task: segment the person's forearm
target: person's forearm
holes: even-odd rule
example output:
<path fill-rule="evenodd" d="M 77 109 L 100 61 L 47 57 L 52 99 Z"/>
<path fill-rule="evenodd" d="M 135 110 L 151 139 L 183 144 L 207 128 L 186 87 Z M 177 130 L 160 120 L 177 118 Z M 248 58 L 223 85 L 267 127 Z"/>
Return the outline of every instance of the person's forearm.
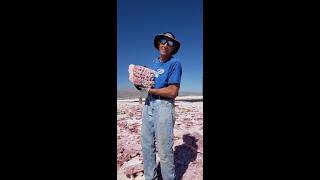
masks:
<path fill-rule="evenodd" d="M 176 98 L 178 94 L 178 88 L 174 87 L 169 87 L 171 86 L 163 88 L 157 89 L 149 89 L 148 93 L 157 95 L 170 98 Z"/>

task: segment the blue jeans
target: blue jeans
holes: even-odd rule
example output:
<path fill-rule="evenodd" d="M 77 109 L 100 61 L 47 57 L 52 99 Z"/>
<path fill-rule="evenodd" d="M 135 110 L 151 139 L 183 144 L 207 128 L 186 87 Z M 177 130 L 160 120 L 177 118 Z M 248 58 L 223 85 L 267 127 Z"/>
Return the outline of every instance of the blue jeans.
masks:
<path fill-rule="evenodd" d="M 142 147 L 143 158 L 144 164 L 144 172 L 145 180 L 157 180 L 158 178 L 157 174 L 156 155 L 156 144 L 157 144 L 160 161 L 161 173 L 164 180 L 175 180 L 176 178 L 174 160 L 174 153 L 173 149 L 174 137 L 173 131 L 175 120 L 175 116 L 174 99 L 167 99 L 165 100 L 152 98 L 151 95 L 148 95 L 144 107 L 142 117 L 142 124 L 141 131 L 140 140 Z"/>

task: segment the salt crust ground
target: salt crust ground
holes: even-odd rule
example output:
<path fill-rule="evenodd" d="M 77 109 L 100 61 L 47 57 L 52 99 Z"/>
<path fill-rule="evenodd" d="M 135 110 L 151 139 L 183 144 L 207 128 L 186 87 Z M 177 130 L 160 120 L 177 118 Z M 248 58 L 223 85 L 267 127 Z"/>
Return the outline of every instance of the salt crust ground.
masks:
<path fill-rule="evenodd" d="M 176 98 L 176 103 L 174 103 L 178 106 L 185 107 L 189 106 L 198 107 L 200 110 L 201 108 L 201 113 L 203 113 L 202 109 L 203 105 L 203 96 L 181 96 Z M 117 180 L 145 180 L 143 173 L 139 173 L 136 177 L 127 177 L 121 170 L 117 172 Z M 138 97 L 137 99 L 133 99 L 117 100 L 118 104 L 127 103 L 135 103 L 139 102 L 139 101 Z M 202 135 L 203 135 L 202 130 L 199 131 L 199 129 L 195 127 L 190 127 L 189 132 L 197 132 Z M 118 118 L 122 116 L 124 115 L 118 115 Z M 202 171 L 202 170 L 203 169 L 199 170 Z M 145 99 L 144 97 L 143 100 Z M 183 177 L 182 179 L 184 179 Z"/>

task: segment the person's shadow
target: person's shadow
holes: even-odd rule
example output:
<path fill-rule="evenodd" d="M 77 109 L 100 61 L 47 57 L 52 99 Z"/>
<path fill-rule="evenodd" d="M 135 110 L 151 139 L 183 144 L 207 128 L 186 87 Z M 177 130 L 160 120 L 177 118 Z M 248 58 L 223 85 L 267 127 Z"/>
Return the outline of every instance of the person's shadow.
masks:
<path fill-rule="evenodd" d="M 174 155 L 175 161 L 175 168 L 176 176 L 177 180 L 181 180 L 184 174 L 188 168 L 189 163 L 195 161 L 197 156 L 197 151 L 198 147 L 196 143 L 198 140 L 193 136 L 188 135 L 190 134 L 184 134 L 183 137 L 184 144 L 182 144 L 178 146 L 175 147 Z M 159 177 L 159 180 L 163 180 L 161 173 L 160 163 L 159 163 L 157 168 Z"/>

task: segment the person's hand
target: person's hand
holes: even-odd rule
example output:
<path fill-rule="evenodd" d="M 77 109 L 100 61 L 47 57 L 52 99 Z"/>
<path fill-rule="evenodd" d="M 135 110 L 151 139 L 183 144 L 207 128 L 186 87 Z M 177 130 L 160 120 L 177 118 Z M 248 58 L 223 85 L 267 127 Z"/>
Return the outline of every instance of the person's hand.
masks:
<path fill-rule="evenodd" d="M 135 85 L 134 83 L 134 85 L 136 88 L 137 89 L 140 91 L 143 86 L 139 85 Z"/>
<path fill-rule="evenodd" d="M 149 87 L 145 87 L 141 85 L 134 85 L 138 90 L 144 92 L 148 92 L 150 88 Z"/>
<path fill-rule="evenodd" d="M 143 92 L 147 92 L 148 93 L 150 89 L 149 87 L 141 87 L 141 91 Z"/>

